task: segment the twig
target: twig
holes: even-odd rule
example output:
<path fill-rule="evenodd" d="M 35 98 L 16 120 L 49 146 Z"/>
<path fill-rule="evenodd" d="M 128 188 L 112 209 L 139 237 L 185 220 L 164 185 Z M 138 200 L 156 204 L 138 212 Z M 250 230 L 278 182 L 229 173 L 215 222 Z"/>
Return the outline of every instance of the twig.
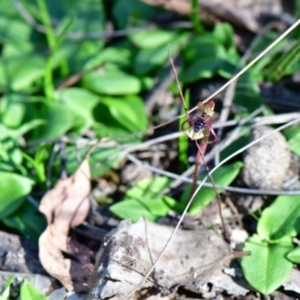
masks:
<path fill-rule="evenodd" d="M 251 195 L 268 195 L 272 196 L 283 195 L 300 195 L 300 191 L 299 190 L 295 191 L 281 190 L 263 190 L 244 188 L 229 186 L 224 186 L 216 184 L 217 185 L 215 185 L 218 190 L 222 190 L 232 192 L 246 194 Z M 144 163 L 140 160 L 131 154 L 128 153 L 126 156 L 128 160 L 129 160 L 137 165 L 149 170 L 157 174 L 158 174 L 171 178 L 178 180 L 181 182 L 191 183 L 194 181 L 190 178 L 186 177 L 182 175 L 180 175 L 167 171 L 154 167 Z M 196 184 L 203 184 L 203 186 L 210 187 L 212 188 L 212 184 L 198 180 Z"/>

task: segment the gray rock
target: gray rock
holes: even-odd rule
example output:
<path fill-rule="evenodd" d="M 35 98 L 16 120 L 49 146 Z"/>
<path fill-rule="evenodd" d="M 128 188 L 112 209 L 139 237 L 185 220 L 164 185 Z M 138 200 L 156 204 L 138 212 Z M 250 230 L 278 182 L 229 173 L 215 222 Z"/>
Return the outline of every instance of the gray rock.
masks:
<path fill-rule="evenodd" d="M 257 189 L 273 190 L 277 190 L 281 189 L 291 162 L 291 154 L 287 143 L 283 135 L 279 132 L 276 132 L 246 150 L 244 154 L 244 167 L 242 171 L 242 177 L 244 181 L 249 187 Z M 251 142 L 270 132 L 275 129 L 267 126 L 260 126 L 262 127 L 255 128 L 251 134 L 249 142 Z"/>

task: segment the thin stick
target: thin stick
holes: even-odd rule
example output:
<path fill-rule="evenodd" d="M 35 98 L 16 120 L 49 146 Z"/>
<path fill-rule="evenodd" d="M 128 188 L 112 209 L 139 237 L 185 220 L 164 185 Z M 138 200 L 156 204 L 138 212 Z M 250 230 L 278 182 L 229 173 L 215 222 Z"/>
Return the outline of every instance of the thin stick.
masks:
<path fill-rule="evenodd" d="M 216 194 L 218 206 L 218 210 L 221 221 L 223 235 L 226 241 L 229 242 L 230 240 L 229 234 L 223 218 L 221 206 L 221 200 L 218 193 L 214 180 L 212 176 L 209 176 L 214 190 Z M 204 156 L 201 150 L 200 146 L 197 141 L 195 141 L 197 146 L 203 162 L 209 175 L 210 171 L 204 158 Z M 196 178 L 197 180 L 197 177 Z"/>
<path fill-rule="evenodd" d="M 175 67 L 174 64 L 173 60 L 170 54 L 170 48 L 168 48 L 168 52 L 169 58 L 172 68 L 175 79 L 177 85 L 178 91 L 179 91 L 182 104 L 185 110 L 185 113 L 188 120 L 189 118 L 188 109 L 187 109 L 184 98 L 181 87 L 178 77 L 178 75 Z"/>

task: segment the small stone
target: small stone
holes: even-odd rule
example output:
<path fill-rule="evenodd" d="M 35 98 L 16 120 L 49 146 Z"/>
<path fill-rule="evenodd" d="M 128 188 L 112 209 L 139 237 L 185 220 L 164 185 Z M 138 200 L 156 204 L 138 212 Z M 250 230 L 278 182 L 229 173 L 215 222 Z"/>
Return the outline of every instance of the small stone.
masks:
<path fill-rule="evenodd" d="M 265 190 L 277 190 L 281 189 L 291 162 L 291 153 L 288 145 L 283 135 L 279 132 L 274 132 L 273 134 L 265 138 L 245 151 L 244 156 L 244 167 L 242 171 L 242 177 L 245 183 L 251 188 Z M 256 140 L 262 136 L 274 130 L 273 128 L 266 126 L 262 126 L 254 129 L 250 137 L 249 142 Z"/>

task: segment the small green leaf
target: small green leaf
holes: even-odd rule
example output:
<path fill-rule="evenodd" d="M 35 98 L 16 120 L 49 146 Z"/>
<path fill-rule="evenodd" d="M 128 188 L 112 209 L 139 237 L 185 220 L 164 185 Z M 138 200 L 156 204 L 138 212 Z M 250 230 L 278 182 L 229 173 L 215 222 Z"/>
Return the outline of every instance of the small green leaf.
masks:
<path fill-rule="evenodd" d="M 252 255 L 248 256 L 242 257 L 241 264 L 245 278 L 252 287 L 261 293 L 266 295 L 271 293 L 282 285 L 287 279 L 292 269 L 293 265 L 291 262 L 286 259 L 286 254 L 294 248 L 291 240 L 286 240 L 273 244 L 269 244 L 261 240 L 258 235 L 254 235 L 246 242 L 243 251 L 250 251 Z"/>
<path fill-rule="evenodd" d="M 32 188 L 34 181 L 26 177 L 19 175 L 11 173 L 5 172 L 0 172 L 0 217 L 1 219 L 9 215 L 17 209 L 23 202 L 25 196 L 29 194 Z"/>
<path fill-rule="evenodd" d="M 218 185 L 228 186 L 236 177 L 239 173 L 243 165 L 241 162 L 236 162 L 235 164 L 222 166 L 213 173 L 215 174 L 212 175 L 215 182 Z M 199 191 L 190 207 L 189 212 L 192 216 L 196 214 L 213 200 L 214 200 L 216 196 L 214 188 L 202 187 L 200 191 Z M 190 186 L 189 188 L 183 197 L 186 199 L 187 193 L 189 196 L 190 190 Z M 219 189 L 218 193 L 222 192 Z"/>
<path fill-rule="evenodd" d="M 16 128 L 20 126 L 23 120 L 23 118 L 25 114 L 26 105 L 23 97 L 19 95 L 15 94 L 10 94 L 6 95 L 1 98 L 0 107 L 0 112 L 2 124 L 3 124 L 8 127 L 12 128 Z"/>
<path fill-rule="evenodd" d="M 147 195 L 148 196 L 152 196 L 156 197 L 157 195 L 158 194 L 170 184 L 170 179 L 166 177 L 162 176 L 158 176 L 154 178 L 149 178 L 141 180 L 131 188 L 126 191 L 125 197 L 130 198 L 141 198 Z"/>
<path fill-rule="evenodd" d="M 268 207 L 263 211 L 258 223 L 257 227 L 257 231 L 261 239 L 271 240 L 276 241 L 288 237 L 292 237 L 297 235 L 300 231 L 300 195 L 283 195 L 278 197 L 277 197 L 275 201 Z"/>
<path fill-rule="evenodd" d="M 298 264 L 300 264 L 300 246 L 297 246 L 296 248 L 291 251 L 287 254 L 287 258 L 292 262 Z"/>
<path fill-rule="evenodd" d="M 134 223 L 138 221 L 139 217 L 143 216 L 144 217 L 148 220 L 154 222 L 155 222 L 156 218 L 156 216 L 151 213 L 148 208 L 143 201 L 134 199 L 127 199 L 129 200 L 119 202 L 111 206 L 110 207 L 110 211 L 112 212 L 120 218 L 124 219 L 128 218 L 132 220 Z"/>
<path fill-rule="evenodd" d="M 221 44 L 227 49 L 231 49 L 232 47 L 236 48 L 235 46 L 234 35 L 234 31 L 232 26 L 228 23 L 216 23 L 213 30 L 212 35 L 216 41 L 217 41 Z"/>
<path fill-rule="evenodd" d="M 171 42 L 178 34 L 178 32 L 174 31 L 169 31 L 158 29 L 154 29 L 156 30 L 143 31 L 129 35 L 129 38 L 137 47 L 142 48 L 155 48 L 164 46 Z"/>
<path fill-rule="evenodd" d="M 32 299 L 39 300 L 47 300 L 47 297 L 43 295 L 29 282 L 25 280 L 21 287 L 20 292 L 20 300 L 28 300 Z"/>
<path fill-rule="evenodd" d="M 140 92 L 142 87 L 141 82 L 139 78 L 124 72 L 120 70 L 112 70 L 105 69 L 93 71 L 83 76 L 82 81 L 82 86 L 88 89 L 93 92 L 100 94 L 113 95 L 136 94 Z"/>
<path fill-rule="evenodd" d="M 137 222 L 138 218 L 142 216 L 148 220 L 154 222 L 159 218 L 167 215 L 170 210 L 182 211 L 184 209 L 183 205 L 178 204 L 175 200 L 167 196 L 156 196 L 146 195 L 140 198 L 126 198 L 122 201 L 110 206 L 110 210 L 119 217 L 123 219 L 130 218 L 133 222 Z"/>

